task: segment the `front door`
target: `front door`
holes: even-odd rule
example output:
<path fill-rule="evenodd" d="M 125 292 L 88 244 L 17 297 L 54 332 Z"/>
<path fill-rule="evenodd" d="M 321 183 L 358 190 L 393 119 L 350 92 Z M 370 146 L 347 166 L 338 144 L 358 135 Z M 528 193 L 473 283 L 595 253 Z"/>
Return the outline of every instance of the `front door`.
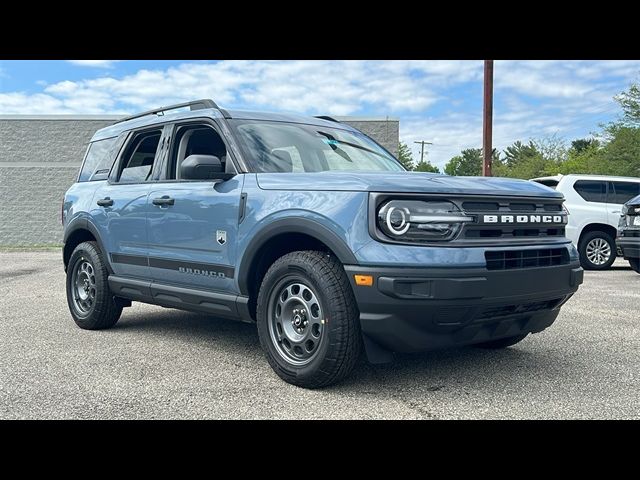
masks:
<path fill-rule="evenodd" d="M 224 142 L 212 125 L 205 124 L 197 125 L 176 126 L 166 163 L 166 178 L 153 185 L 148 194 L 147 205 L 147 224 L 150 274 L 155 282 L 197 288 L 221 292 L 234 292 L 234 285 L 236 254 L 236 241 L 243 176 L 238 175 L 226 181 L 187 181 L 180 178 L 180 163 L 191 154 L 215 155 L 225 163 L 230 162 Z M 233 171 L 233 166 L 229 164 L 226 171 Z"/>

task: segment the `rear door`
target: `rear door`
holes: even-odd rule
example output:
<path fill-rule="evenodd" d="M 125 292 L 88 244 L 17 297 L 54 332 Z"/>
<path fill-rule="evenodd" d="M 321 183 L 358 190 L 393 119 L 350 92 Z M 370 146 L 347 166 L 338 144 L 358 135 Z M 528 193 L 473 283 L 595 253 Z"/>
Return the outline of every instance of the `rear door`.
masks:
<path fill-rule="evenodd" d="M 173 131 L 162 178 L 148 191 L 147 215 L 150 275 L 155 282 L 209 290 L 226 293 L 235 291 L 234 284 L 236 256 L 236 244 L 242 188 L 244 176 L 239 174 L 227 181 L 212 180 L 188 181 L 180 178 L 180 163 L 191 154 L 215 155 L 223 161 L 227 172 L 236 172 L 226 145 L 215 124 L 203 121 L 175 125 Z"/>
<path fill-rule="evenodd" d="M 130 277 L 149 278 L 146 220 L 146 203 L 154 168 L 163 151 L 163 126 L 141 131 L 131 132 L 123 149 L 110 174 L 109 179 L 94 195 L 94 219 L 115 274 Z"/>
<path fill-rule="evenodd" d="M 607 198 L 607 203 L 608 223 L 612 226 L 617 228 L 620 217 L 623 204 L 640 194 L 640 182 L 622 181 L 610 181 L 609 184 Z"/>

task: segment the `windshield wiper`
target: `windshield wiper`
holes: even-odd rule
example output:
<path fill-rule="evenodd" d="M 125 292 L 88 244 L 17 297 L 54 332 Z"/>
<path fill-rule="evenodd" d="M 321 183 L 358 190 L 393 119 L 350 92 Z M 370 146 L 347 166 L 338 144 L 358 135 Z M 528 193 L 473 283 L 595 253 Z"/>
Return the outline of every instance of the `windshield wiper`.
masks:
<path fill-rule="evenodd" d="M 388 159 L 387 156 L 375 151 L 357 144 L 349 142 L 343 141 L 337 139 L 331 135 L 325 132 L 318 131 L 319 134 L 327 137 L 330 141 L 350 146 L 354 148 L 368 152 L 374 154 L 383 158 Z M 329 144 L 332 147 L 339 148 L 335 146 L 335 145 Z"/>
<path fill-rule="evenodd" d="M 340 142 L 331 135 L 324 132 L 317 132 L 320 134 L 327 137 L 329 141 L 328 144 L 334 152 L 342 157 L 349 162 L 353 163 L 353 161 L 346 152 L 335 144 Z"/>

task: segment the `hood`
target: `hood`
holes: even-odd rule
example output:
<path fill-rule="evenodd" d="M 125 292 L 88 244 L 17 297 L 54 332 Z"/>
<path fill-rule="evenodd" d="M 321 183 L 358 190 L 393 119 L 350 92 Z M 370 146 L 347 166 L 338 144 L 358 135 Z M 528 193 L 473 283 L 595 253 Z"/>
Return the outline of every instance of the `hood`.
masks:
<path fill-rule="evenodd" d="M 498 195 L 511 196 L 525 196 L 555 198 L 563 198 L 562 194 L 546 186 L 533 182 L 514 179 L 490 177 L 461 177 L 415 172 L 393 172 L 365 173 L 332 171 L 330 172 L 298 173 L 258 173 L 257 180 L 260 188 L 268 190 L 338 191 L 364 191 L 377 192 L 461 194 L 494 196 Z"/>
<path fill-rule="evenodd" d="M 640 195 L 637 196 L 626 202 L 625 206 L 640 206 Z"/>

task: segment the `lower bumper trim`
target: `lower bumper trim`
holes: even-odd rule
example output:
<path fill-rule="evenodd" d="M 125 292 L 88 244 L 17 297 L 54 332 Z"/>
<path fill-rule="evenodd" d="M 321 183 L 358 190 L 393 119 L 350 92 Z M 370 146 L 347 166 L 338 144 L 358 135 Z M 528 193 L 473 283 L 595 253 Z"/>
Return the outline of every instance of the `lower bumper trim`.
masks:
<path fill-rule="evenodd" d="M 583 280 L 583 270 L 577 264 L 559 266 L 503 271 L 489 271 L 485 269 L 411 269 L 365 268 L 354 266 L 345 267 L 351 281 L 360 312 L 361 327 L 365 338 L 388 350 L 409 352 L 482 342 L 544 330 L 555 321 L 561 306 L 571 297 Z M 357 273 L 374 275 L 374 287 L 356 286 L 352 276 Z"/>

